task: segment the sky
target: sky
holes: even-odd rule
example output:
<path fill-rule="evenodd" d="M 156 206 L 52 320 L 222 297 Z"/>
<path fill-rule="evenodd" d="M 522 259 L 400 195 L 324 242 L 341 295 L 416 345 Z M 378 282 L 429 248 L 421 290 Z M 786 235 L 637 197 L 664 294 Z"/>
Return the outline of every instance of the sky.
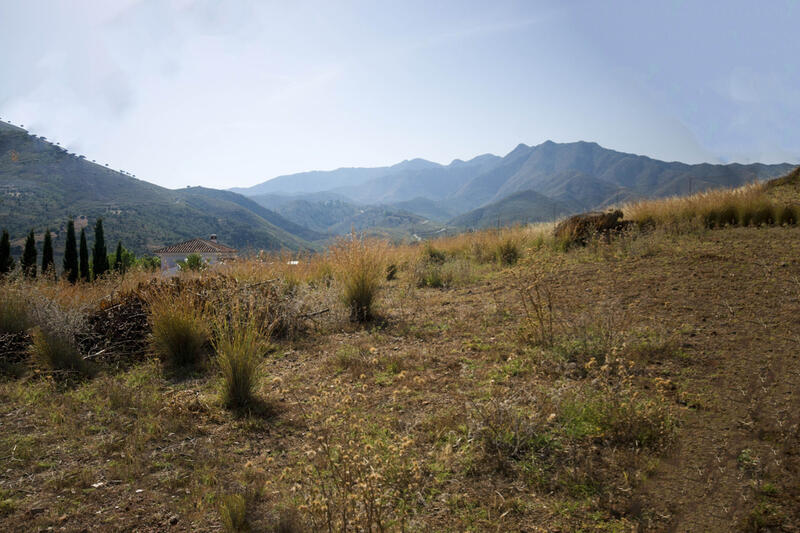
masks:
<path fill-rule="evenodd" d="M 199 185 L 218 188 L 253 185 L 282 174 L 354 166 L 381 166 L 419 157 L 442 163 L 489 153 L 504 155 L 520 143 L 594 141 L 606 147 L 671 161 L 698 162 L 800 162 L 800 1 L 551 1 L 421 1 L 115 0 L 0 0 L 0 117 L 85 156 L 169 188 Z"/>

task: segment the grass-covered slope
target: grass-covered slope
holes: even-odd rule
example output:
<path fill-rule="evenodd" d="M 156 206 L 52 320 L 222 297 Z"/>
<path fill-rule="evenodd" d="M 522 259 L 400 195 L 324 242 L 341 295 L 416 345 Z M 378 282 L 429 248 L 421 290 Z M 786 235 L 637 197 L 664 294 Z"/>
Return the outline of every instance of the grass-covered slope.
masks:
<path fill-rule="evenodd" d="M 185 197 L 202 197 L 235 204 L 248 210 L 283 231 L 282 237 L 288 242 L 299 239 L 310 242 L 328 239 L 328 235 L 312 230 L 305 226 L 292 222 L 275 211 L 261 205 L 252 199 L 229 191 L 199 187 L 193 187 L 176 191 Z"/>
<path fill-rule="evenodd" d="M 268 195 L 257 195 L 249 198 L 264 205 L 272 206 L 281 217 L 295 224 L 301 224 L 316 232 L 330 236 L 347 234 L 353 231 L 378 236 L 383 236 L 396 240 L 412 239 L 414 234 L 419 232 L 428 233 L 441 229 L 441 224 L 432 221 L 425 217 L 399 207 L 390 205 L 361 205 L 341 200 L 339 195 L 318 194 L 287 197 Z"/>
<path fill-rule="evenodd" d="M 273 249 L 287 248 L 298 249 L 308 247 L 304 240 L 275 225 L 248 207 L 230 192 L 227 197 L 202 195 L 196 192 L 180 190 L 172 191 L 90 162 L 31 134 L 0 121 L 0 226 L 8 229 L 14 240 L 22 237 L 32 228 L 41 233 L 48 227 L 58 233 L 55 242 L 56 249 L 63 248 L 63 231 L 69 217 L 87 216 L 90 232 L 96 218 L 103 217 L 107 242 L 122 241 L 126 247 L 140 253 L 179 241 L 216 233 L 221 241 L 236 248 Z"/>
<path fill-rule="evenodd" d="M 529 190 L 516 193 L 497 201 L 454 218 L 449 221 L 448 225 L 461 228 L 482 229 L 492 227 L 498 227 L 547 221 L 551 221 L 572 212 L 567 205 L 549 198 L 541 194 Z"/>

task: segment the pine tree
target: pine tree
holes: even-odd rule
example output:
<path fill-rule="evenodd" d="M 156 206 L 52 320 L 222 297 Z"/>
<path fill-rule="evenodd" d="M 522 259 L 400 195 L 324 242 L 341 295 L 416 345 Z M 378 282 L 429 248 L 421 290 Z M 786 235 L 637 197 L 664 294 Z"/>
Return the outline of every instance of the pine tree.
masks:
<path fill-rule="evenodd" d="M 68 281 L 73 284 L 77 282 L 79 271 L 78 258 L 74 222 L 73 220 L 69 220 L 67 226 L 67 232 L 63 262 L 63 268 L 64 274 Z"/>
<path fill-rule="evenodd" d="M 119 240 L 116 250 L 113 268 L 115 272 L 120 273 L 123 269 L 123 248 Z"/>
<path fill-rule="evenodd" d="M 3 229 L 2 236 L 0 239 L 0 276 L 13 270 L 14 262 L 10 252 L 10 238 L 7 230 Z"/>
<path fill-rule="evenodd" d="M 21 266 L 24 274 L 29 277 L 34 278 L 36 277 L 37 269 L 36 261 L 37 257 L 37 252 L 36 248 L 34 231 L 31 230 L 26 240 L 21 262 Z"/>
<path fill-rule="evenodd" d="M 81 280 L 86 282 L 90 281 L 90 274 L 87 242 L 85 234 L 85 229 L 82 229 L 80 237 L 79 260 L 79 275 Z"/>
<path fill-rule="evenodd" d="M 45 233 L 42 256 L 42 265 L 41 269 L 42 273 L 46 275 L 50 271 L 55 275 L 55 269 L 53 251 L 52 240 L 49 228 L 48 228 Z"/>
<path fill-rule="evenodd" d="M 98 219 L 95 228 L 95 241 L 93 249 L 93 278 L 96 279 L 100 277 L 109 270 L 107 251 L 104 239 L 104 234 L 102 222 L 102 219 Z"/>

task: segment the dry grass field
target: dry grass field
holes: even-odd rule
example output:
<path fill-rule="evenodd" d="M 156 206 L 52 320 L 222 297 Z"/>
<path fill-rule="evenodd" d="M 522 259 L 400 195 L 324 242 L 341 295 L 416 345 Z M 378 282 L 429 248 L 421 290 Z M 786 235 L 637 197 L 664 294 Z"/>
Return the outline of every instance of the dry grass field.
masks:
<path fill-rule="evenodd" d="M 265 256 L 167 280 L 141 271 L 87 285 L 10 278 L 3 283 L 0 321 L 0 530 L 19 531 L 795 531 L 800 529 L 800 234 L 792 219 L 748 214 L 747 210 L 796 213 L 798 173 L 778 185 L 621 207 L 634 225 L 620 234 L 573 247 L 553 239 L 551 225 L 461 235 L 416 246 L 396 247 L 356 239 L 342 241 L 328 253 L 297 258 Z"/>

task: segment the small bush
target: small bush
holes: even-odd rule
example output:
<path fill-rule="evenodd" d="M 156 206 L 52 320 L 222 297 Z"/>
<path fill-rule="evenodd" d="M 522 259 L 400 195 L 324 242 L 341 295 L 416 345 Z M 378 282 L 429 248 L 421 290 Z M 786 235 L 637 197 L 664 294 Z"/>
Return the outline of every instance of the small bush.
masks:
<path fill-rule="evenodd" d="M 412 273 L 415 284 L 418 288 L 428 287 L 433 288 L 439 288 L 444 286 L 444 281 L 442 275 L 442 270 L 441 265 L 422 259 L 415 264 Z"/>
<path fill-rule="evenodd" d="M 189 254 L 184 261 L 178 261 L 177 264 L 181 272 L 198 272 L 204 270 L 208 268 L 208 264 L 200 255 L 196 254 Z"/>
<path fill-rule="evenodd" d="M 503 470 L 507 470 L 511 465 L 511 461 L 522 461 L 531 453 L 546 453 L 548 448 L 558 446 L 548 422 L 539 416 L 533 416 L 541 413 L 533 413 L 516 405 L 511 401 L 502 401 L 494 400 L 484 404 L 475 404 L 471 414 L 473 419 L 470 430 L 480 444 L 485 454 L 497 461 L 497 465 Z"/>
<path fill-rule="evenodd" d="M 396 279 L 398 271 L 398 267 L 396 263 L 392 263 L 387 266 L 386 271 L 386 280 L 389 281 Z"/>
<path fill-rule="evenodd" d="M 342 288 L 342 300 L 349 309 L 351 322 L 364 322 L 369 320 L 373 317 L 375 301 L 381 288 L 381 284 L 385 277 L 385 268 L 386 244 L 382 241 L 371 241 L 352 233 L 348 238 L 339 240 L 330 250 L 336 276 Z"/>
<path fill-rule="evenodd" d="M 430 242 L 426 242 L 424 247 L 423 254 L 423 258 L 428 262 L 441 265 L 446 261 L 447 257 L 445 252 L 434 247 Z"/>
<path fill-rule="evenodd" d="M 250 531 L 250 527 L 247 518 L 247 506 L 246 499 L 241 494 L 225 495 L 221 498 L 220 507 L 220 514 L 224 530 L 229 533 L 240 533 Z"/>
<path fill-rule="evenodd" d="M 717 227 L 721 228 L 729 225 L 734 226 L 738 224 L 739 218 L 739 212 L 736 206 L 732 203 L 728 203 L 718 208 L 712 209 L 709 212 L 706 217 L 706 227 L 712 228 Z"/>
<path fill-rule="evenodd" d="M 318 438 L 302 450 L 306 459 L 297 462 L 292 468 L 300 479 L 303 489 L 299 494 L 303 504 L 297 508 L 304 510 L 305 531 L 349 531 L 356 532 L 409 531 L 408 521 L 419 504 L 419 495 L 423 493 L 424 472 L 416 454 L 413 437 L 395 434 L 391 429 L 391 424 L 386 420 L 366 422 L 347 410 L 342 410 L 322 420 L 314 421 L 308 418 L 309 430 Z"/>
<path fill-rule="evenodd" d="M 798 220 L 798 213 L 796 209 L 791 206 L 778 206 L 775 211 L 775 219 L 777 224 L 782 225 L 793 225 L 797 224 Z"/>
<path fill-rule="evenodd" d="M 472 263 L 466 259 L 451 259 L 442 264 L 429 261 L 423 256 L 414 266 L 412 272 L 412 278 L 415 284 L 419 288 L 448 288 L 463 285 L 469 282 L 473 279 L 473 268 Z"/>
<path fill-rule="evenodd" d="M 228 316 L 227 312 L 217 317 L 215 324 L 215 334 L 213 342 L 223 379 L 222 400 L 226 406 L 236 409 L 241 409 L 253 405 L 255 401 L 254 393 L 258 383 L 260 370 L 264 355 L 269 350 L 268 333 L 253 318 L 253 313 L 245 306 L 235 305 Z"/>
<path fill-rule="evenodd" d="M 494 253 L 496 260 L 502 265 L 515 265 L 521 256 L 520 246 L 513 238 L 505 238 L 499 242 L 496 246 Z"/>
<path fill-rule="evenodd" d="M 28 321 L 34 328 L 31 333 L 32 343 L 30 350 L 35 360 L 48 369 L 59 371 L 71 371 L 86 373 L 90 370 L 89 366 L 83 359 L 79 351 L 77 339 L 79 334 L 87 330 L 84 308 L 77 306 L 62 306 L 54 300 L 34 290 L 26 296 Z"/>
<path fill-rule="evenodd" d="M 637 397 L 632 393 L 629 397 L 618 395 L 607 395 L 604 399 L 603 408 L 601 412 L 601 426 L 605 431 L 606 438 L 612 443 L 640 448 L 659 449 L 669 442 L 672 437 L 675 426 L 675 420 L 663 401 L 651 398 Z"/>
<path fill-rule="evenodd" d="M 369 369 L 370 365 L 371 354 L 366 348 L 354 346 L 346 346 L 339 349 L 330 360 L 330 364 L 338 371 L 348 371 L 355 375 L 359 375 Z"/>
<path fill-rule="evenodd" d="M 771 225 L 775 223 L 774 210 L 772 204 L 767 201 L 762 201 L 753 206 L 752 209 L 751 224 L 755 226 L 767 225 Z"/>
<path fill-rule="evenodd" d="M 31 325 L 31 319 L 29 315 L 28 303 L 22 294 L 17 290 L 10 287 L 5 287 L 3 296 L 0 300 L 0 333 L 21 333 L 27 330 Z"/>
<path fill-rule="evenodd" d="M 154 353 L 164 362 L 174 368 L 181 368 L 197 366 L 207 355 L 210 336 L 210 329 L 204 318 L 202 311 L 194 300 L 183 293 L 173 297 L 167 294 L 160 294 L 149 300 L 150 310 L 149 317 L 152 329 L 151 344 Z"/>
<path fill-rule="evenodd" d="M 56 331 L 48 331 L 36 326 L 31 333 L 32 343 L 30 349 L 35 360 L 46 368 L 51 370 L 84 373 L 88 370 L 88 366 L 80 354 L 73 340 L 63 333 Z"/>

